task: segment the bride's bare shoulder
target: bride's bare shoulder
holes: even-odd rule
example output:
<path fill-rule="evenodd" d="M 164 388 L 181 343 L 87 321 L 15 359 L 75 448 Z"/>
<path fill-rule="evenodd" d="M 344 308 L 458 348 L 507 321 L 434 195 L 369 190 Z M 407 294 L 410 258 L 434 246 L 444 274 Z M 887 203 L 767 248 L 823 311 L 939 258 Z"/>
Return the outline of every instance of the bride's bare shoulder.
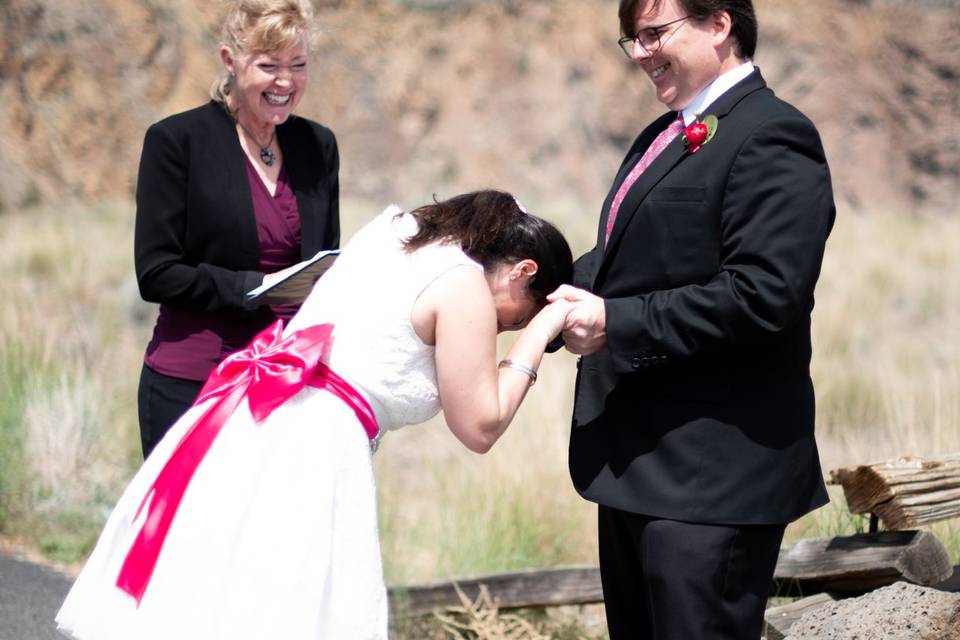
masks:
<path fill-rule="evenodd" d="M 490 321 L 495 328 L 496 313 L 489 287 L 482 271 L 471 264 L 461 264 L 446 270 L 425 287 L 414 303 L 411 315 L 411 321 L 416 332 L 423 342 L 430 345 L 435 345 L 437 320 L 441 317 L 446 321 L 459 324 L 463 323 L 469 331 L 470 321 Z"/>

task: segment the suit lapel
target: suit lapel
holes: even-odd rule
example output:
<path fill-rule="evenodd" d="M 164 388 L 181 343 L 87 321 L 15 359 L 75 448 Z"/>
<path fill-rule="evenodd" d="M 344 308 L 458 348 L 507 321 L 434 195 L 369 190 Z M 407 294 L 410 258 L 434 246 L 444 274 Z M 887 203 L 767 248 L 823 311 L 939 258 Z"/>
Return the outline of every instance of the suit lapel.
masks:
<path fill-rule="evenodd" d="M 628 224 L 650 191 L 674 168 L 689 155 L 683 144 L 681 135 L 674 139 L 643 173 L 634 184 L 622 202 L 608 243 L 596 268 L 594 284 L 597 276 L 617 252 L 617 246 Z M 731 88 L 706 109 L 706 114 L 712 114 L 721 119 L 725 116 L 746 96 L 766 86 L 759 69 L 755 69 L 749 76 Z M 633 167 L 658 134 L 677 116 L 677 112 L 668 112 L 655 123 L 661 125 L 648 127 L 648 132 L 655 130 L 634 158 L 623 165 Z M 613 197 L 629 170 L 620 170 L 613 188 L 604 204 L 600 229 L 599 246 L 603 247 L 603 235 L 611 201 Z"/>
<path fill-rule="evenodd" d="M 241 249 L 259 260 L 260 253 L 255 214 L 253 209 L 251 189 L 246 167 L 246 161 L 233 120 L 219 104 L 211 101 L 209 105 L 219 113 L 215 117 L 217 134 L 229 151 L 226 155 L 224 166 L 227 187 L 223 196 L 228 203 L 227 210 L 234 213 L 240 237 Z"/>
<path fill-rule="evenodd" d="M 652 142 L 652 138 L 643 145 L 641 152 L 630 152 L 622 164 L 614 181 L 602 205 L 600 221 L 597 240 L 597 246 L 603 248 L 605 240 L 605 231 L 611 205 L 615 196 L 626 177 L 633 168 L 639 162 L 643 152 Z"/>
<path fill-rule="evenodd" d="M 644 171 L 633 185 L 622 202 L 604 253 L 604 259 L 614 251 L 629 222 L 650 190 L 677 164 L 688 154 L 682 143 L 681 136 L 677 136 Z"/>
<path fill-rule="evenodd" d="M 313 256 L 319 249 L 318 235 L 319 233 L 317 216 L 313 208 L 314 202 L 307 192 L 313 186 L 303 174 L 301 169 L 311 165 L 307 162 L 301 161 L 302 145 L 298 145 L 289 125 L 296 116 L 291 115 L 286 122 L 277 127 L 277 141 L 283 152 L 285 169 L 296 197 L 301 227 L 301 257 L 305 259 Z M 318 158 L 315 162 L 322 161 Z"/>
<path fill-rule="evenodd" d="M 668 112 L 645 129 L 638 137 L 629 150 L 607 195 L 602 206 L 597 239 L 597 246 L 603 249 L 605 242 L 605 230 L 611 204 L 621 185 L 629 173 L 637 164 L 646 150 L 653 142 L 662 130 L 666 128 L 671 120 L 676 117 L 676 112 Z M 620 213 L 623 208 L 621 203 Z"/>

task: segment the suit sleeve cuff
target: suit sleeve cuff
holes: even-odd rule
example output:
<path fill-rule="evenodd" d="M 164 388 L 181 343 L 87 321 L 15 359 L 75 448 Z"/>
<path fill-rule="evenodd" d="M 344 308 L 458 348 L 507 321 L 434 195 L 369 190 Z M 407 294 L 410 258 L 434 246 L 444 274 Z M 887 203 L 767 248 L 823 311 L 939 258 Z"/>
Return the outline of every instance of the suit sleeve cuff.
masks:
<path fill-rule="evenodd" d="M 241 289 L 239 293 L 240 307 L 246 310 L 254 310 L 261 305 L 257 302 L 252 302 L 247 299 L 247 293 L 263 284 L 264 274 L 260 272 L 250 271 L 241 271 L 239 281 L 241 284 Z"/>
<path fill-rule="evenodd" d="M 636 323 L 638 300 L 631 298 L 622 299 L 605 299 L 607 346 L 613 365 L 614 371 L 618 374 L 624 374 L 647 371 L 667 365 L 670 361 L 670 357 L 653 345 L 645 343 L 642 337 L 642 331 Z"/>

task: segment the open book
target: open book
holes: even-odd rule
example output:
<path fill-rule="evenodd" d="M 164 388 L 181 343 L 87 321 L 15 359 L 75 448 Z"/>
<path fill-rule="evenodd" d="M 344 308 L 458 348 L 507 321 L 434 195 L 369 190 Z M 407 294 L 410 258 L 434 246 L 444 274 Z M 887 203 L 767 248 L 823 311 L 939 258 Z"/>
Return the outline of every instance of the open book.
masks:
<path fill-rule="evenodd" d="M 284 277 L 269 285 L 262 285 L 248 292 L 247 299 L 265 304 L 288 303 L 302 303 L 309 294 L 315 282 L 334 262 L 341 250 L 321 250 L 311 258 L 300 263 Z"/>

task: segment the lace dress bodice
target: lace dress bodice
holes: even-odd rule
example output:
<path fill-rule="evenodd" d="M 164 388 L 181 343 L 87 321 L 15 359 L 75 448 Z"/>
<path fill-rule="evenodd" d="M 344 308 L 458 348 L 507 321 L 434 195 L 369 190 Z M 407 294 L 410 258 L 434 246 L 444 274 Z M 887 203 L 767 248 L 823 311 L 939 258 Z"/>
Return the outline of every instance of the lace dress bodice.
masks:
<path fill-rule="evenodd" d="M 322 323 L 333 323 L 333 343 L 323 358 L 333 370 L 347 379 L 367 397 L 376 413 L 381 432 L 428 420 L 440 410 L 433 347 L 423 343 L 411 325 L 412 306 L 426 286 L 447 270 L 463 265 L 483 269 L 455 244 L 433 244 L 408 253 L 401 241 L 417 230 L 415 218 L 392 205 L 354 236 L 333 265 L 317 283 L 299 312 L 290 322 L 287 332 Z"/>

